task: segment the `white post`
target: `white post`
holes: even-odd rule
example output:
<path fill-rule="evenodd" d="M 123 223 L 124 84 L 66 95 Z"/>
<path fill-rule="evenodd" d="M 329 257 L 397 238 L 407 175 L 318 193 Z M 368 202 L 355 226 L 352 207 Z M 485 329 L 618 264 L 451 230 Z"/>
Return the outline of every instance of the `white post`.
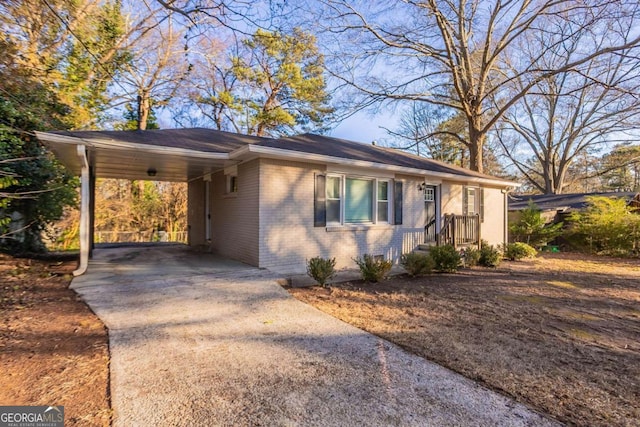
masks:
<path fill-rule="evenodd" d="M 80 225 L 79 229 L 80 239 L 80 260 L 78 268 L 72 273 L 75 277 L 83 274 L 87 271 L 90 247 L 90 174 L 85 145 L 77 145 L 77 153 L 82 163 L 81 176 Z"/>

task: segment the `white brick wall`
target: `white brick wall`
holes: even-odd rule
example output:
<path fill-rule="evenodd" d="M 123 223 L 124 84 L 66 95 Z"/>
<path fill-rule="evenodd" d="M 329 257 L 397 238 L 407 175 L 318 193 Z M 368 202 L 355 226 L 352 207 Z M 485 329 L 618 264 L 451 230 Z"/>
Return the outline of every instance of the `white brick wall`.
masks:
<path fill-rule="evenodd" d="M 314 256 L 335 257 L 339 268 L 356 266 L 352 259 L 364 254 L 383 255 L 397 263 L 402 253 L 412 251 L 422 240 L 424 222 L 424 206 L 422 202 L 422 193 L 417 190 L 417 185 L 423 180 L 416 178 L 402 177 L 403 185 L 403 225 L 388 225 L 329 227 L 314 227 L 313 214 L 314 188 L 314 173 L 325 173 L 324 165 L 317 165 L 262 159 L 261 163 L 260 198 L 260 267 L 286 271 L 304 271 L 306 260 Z"/>
<path fill-rule="evenodd" d="M 238 165 L 238 193 L 227 194 L 226 177 L 222 171 L 212 175 L 211 190 L 211 214 L 212 246 L 213 250 L 222 255 L 245 262 L 252 265 L 259 265 L 259 249 L 258 245 L 259 227 L 258 217 L 259 197 L 259 160 L 255 160 Z"/>
<path fill-rule="evenodd" d="M 396 175 L 393 179 L 403 181 L 403 225 L 370 225 L 334 227 L 314 227 L 314 174 L 327 172 L 326 165 L 302 163 L 260 158 L 238 166 L 238 194 L 226 194 L 226 178 L 223 172 L 213 174 L 211 184 L 212 248 L 220 254 L 265 268 L 286 272 L 304 272 L 307 259 L 315 256 L 336 257 L 337 268 L 356 267 L 353 258 L 366 254 L 381 255 L 397 263 L 401 255 L 415 249 L 422 241 L 426 218 L 423 195 L 417 186 L 424 181 L 423 177 Z M 504 232 L 504 197 L 498 188 L 485 188 L 485 221 L 481 226 L 482 238 L 493 244 L 502 243 Z M 189 216 L 192 244 L 204 244 L 204 183 L 200 180 L 189 185 Z M 441 213 L 462 214 L 462 185 L 444 182 L 440 185 Z M 359 171 L 368 176 L 377 176 L 376 171 Z"/>

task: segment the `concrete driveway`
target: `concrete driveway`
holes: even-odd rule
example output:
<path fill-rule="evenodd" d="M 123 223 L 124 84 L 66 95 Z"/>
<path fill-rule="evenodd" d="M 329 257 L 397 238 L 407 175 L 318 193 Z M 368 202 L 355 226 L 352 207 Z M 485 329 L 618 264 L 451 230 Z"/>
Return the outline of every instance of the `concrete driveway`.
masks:
<path fill-rule="evenodd" d="M 72 285 L 109 328 L 111 359 L 111 391 L 115 426 L 384 426 L 551 426 L 557 424 L 512 401 L 450 371 L 404 351 L 396 346 L 342 322 L 292 298 L 276 282 L 277 276 L 269 272 L 205 254 L 193 254 L 185 246 L 98 249 L 86 275 L 74 279 Z"/>

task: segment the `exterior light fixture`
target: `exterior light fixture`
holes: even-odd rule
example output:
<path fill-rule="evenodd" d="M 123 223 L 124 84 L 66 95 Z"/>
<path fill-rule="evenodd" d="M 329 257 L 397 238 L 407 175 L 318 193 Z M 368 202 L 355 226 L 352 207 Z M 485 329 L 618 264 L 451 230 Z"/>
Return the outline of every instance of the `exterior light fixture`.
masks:
<path fill-rule="evenodd" d="M 156 169 L 154 168 L 149 168 L 147 171 L 147 175 L 150 177 L 155 177 L 157 173 Z"/>

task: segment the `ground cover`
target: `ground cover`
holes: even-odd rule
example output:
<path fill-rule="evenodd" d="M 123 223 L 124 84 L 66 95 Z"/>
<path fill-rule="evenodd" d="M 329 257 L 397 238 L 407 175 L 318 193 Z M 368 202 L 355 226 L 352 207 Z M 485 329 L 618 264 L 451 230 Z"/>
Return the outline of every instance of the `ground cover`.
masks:
<path fill-rule="evenodd" d="M 571 254 L 545 254 L 531 261 L 505 262 L 495 269 L 477 268 L 463 270 L 455 274 L 436 274 L 420 278 L 401 276 L 376 284 L 357 281 L 332 285 L 327 289 L 319 287 L 289 289 L 294 296 L 334 316 L 395 343 L 412 352 L 434 361 L 569 424 L 588 426 L 640 426 L 640 260 L 627 260 Z"/>
<path fill-rule="evenodd" d="M 77 261 L 68 257 L 50 257 L 45 260 L 20 259 L 0 254 L 0 405 L 65 405 L 65 426 L 109 426 L 111 414 L 108 396 L 108 342 L 107 331 L 102 323 L 68 286 Z"/>

